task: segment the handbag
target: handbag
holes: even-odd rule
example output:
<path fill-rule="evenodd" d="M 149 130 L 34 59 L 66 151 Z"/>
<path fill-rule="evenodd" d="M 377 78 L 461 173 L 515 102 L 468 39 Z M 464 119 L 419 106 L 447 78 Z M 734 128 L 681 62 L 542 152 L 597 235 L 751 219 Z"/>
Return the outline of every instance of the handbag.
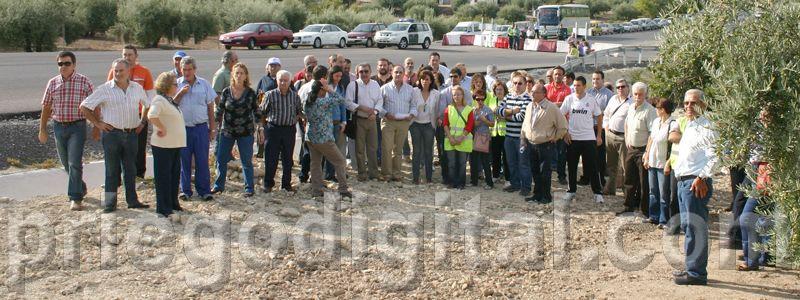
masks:
<path fill-rule="evenodd" d="M 473 133 L 473 151 L 478 152 L 485 153 L 489 153 L 490 151 L 491 136 L 487 133 Z"/>
<path fill-rule="evenodd" d="M 347 122 L 345 126 L 345 130 L 344 132 L 347 137 L 351 139 L 356 139 L 356 132 L 357 112 L 353 112 L 347 111 Z M 357 81 L 354 82 L 355 88 L 355 98 L 354 100 L 355 104 L 358 104 L 358 85 Z"/>

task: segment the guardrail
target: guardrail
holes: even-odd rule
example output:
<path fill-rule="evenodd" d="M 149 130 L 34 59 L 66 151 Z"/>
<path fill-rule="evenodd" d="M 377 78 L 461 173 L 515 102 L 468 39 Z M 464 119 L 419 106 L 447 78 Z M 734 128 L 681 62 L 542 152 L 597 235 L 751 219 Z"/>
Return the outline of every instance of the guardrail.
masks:
<path fill-rule="evenodd" d="M 624 67 L 633 66 L 642 66 L 651 60 L 649 59 L 658 55 L 659 46 L 622 46 L 618 47 L 595 51 L 583 57 L 574 58 L 567 61 L 560 66 L 568 71 L 584 71 L 598 69 L 602 67 L 609 67 L 613 65 L 620 65 Z"/>

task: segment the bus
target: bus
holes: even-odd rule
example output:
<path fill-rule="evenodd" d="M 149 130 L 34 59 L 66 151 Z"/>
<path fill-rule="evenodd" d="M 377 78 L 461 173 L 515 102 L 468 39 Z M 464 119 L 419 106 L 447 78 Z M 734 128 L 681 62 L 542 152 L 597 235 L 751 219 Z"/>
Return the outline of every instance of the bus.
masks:
<path fill-rule="evenodd" d="M 543 5 L 538 7 L 533 13 L 537 18 L 537 22 L 540 31 L 540 35 L 544 37 L 558 37 L 561 33 L 561 28 L 565 28 L 570 32 L 577 27 L 578 29 L 578 35 L 586 36 L 586 30 L 590 21 L 590 11 L 588 5 L 578 4 L 566 4 L 564 5 Z"/>

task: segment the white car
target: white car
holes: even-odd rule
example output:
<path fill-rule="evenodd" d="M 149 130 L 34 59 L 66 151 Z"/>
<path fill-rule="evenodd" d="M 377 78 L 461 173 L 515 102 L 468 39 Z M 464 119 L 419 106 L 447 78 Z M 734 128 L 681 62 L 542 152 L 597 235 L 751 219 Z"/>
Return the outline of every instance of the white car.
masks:
<path fill-rule="evenodd" d="M 487 34 L 493 37 L 503 36 L 507 36 L 508 34 L 508 29 L 512 26 L 510 25 L 494 25 L 494 29 L 488 28 L 483 31 L 483 34 Z"/>
<path fill-rule="evenodd" d="M 293 41 L 291 47 L 296 48 L 300 46 L 311 46 L 315 48 L 320 48 L 326 45 L 335 45 L 343 49 L 347 44 L 347 32 L 339 28 L 338 26 L 330 24 L 313 24 L 307 26 L 299 32 L 293 34 Z"/>
<path fill-rule="evenodd" d="M 446 34 L 449 35 L 476 35 L 481 34 L 482 29 L 483 25 L 479 22 L 460 22 L 453 28 L 454 29 Z"/>
<path fill-rule="evenodd" d="M 375 36 L 375 41 L 379 49 L 391 45 L 396 45 L 400 49 L 405 49 L 410 45 L 421 45 L 423 49 L 428 49 L 433 41 L 433 37 L 431 28 L 427 23 L 415 22 L 395 22 L 387 27 L 386 29 L 378 32 Z"/>

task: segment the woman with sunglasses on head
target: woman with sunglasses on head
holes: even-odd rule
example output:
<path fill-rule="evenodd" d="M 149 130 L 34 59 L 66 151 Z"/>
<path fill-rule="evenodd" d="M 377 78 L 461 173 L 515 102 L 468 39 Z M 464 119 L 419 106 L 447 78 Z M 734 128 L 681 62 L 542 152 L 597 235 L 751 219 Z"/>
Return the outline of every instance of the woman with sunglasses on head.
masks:
<path fill-rule="evenodd" d="M 492 173 L 491 174 L 490 159 L 491 129 L 495 124 L 494 112 L 489 107 L 485 106 L 486 95 L 484 91 L 478 90 L 473 93 L 473 104 L 475 108 L 472 113 L 474 118 L 473 141 L 473 150 L 470 155 L 471 177 L 471 185 L 477 187 L 481 170 L 483 172 L 486 185 L 484 188 L 488 190 L 493 188 Z"/>
<path fill-rule="evenodd" d="M 436 124 L 435 106 L 439 96 L 439 92 L 435 83 L 435 75 L 430 71 L 424 70 L 418 73 L 415 94 L 415 102 L 418 106 L 417 110 L 418 114 L 414 119 L 410 127 L 410 132 L 413 146 L 412 157 L 412 176 L 414 184 L 420 184 L 420 169 L 424 167 L 426 183 L 432 183 L 433 163 L 433 147 Z"/>
<path fill-rule="evenodd" d="M 491 129 L 491 140 L 490 151 L 492 170 L 492 175 L 493 179 L 500 179 L 501 169 L 505 181 L 508 182 L 510 177 L 508 169 L 509 168 L 507 158 L 504 149 L 504 141 L 506 133 L 506 119 L 497 113 L 497 109 L 502 101 L 509 92 L 504 83 L 498 80 L 493 83 L 490 90 L 487 94 L 484 105 L 491 109 L 494 112 L 495 124 Z"/>

